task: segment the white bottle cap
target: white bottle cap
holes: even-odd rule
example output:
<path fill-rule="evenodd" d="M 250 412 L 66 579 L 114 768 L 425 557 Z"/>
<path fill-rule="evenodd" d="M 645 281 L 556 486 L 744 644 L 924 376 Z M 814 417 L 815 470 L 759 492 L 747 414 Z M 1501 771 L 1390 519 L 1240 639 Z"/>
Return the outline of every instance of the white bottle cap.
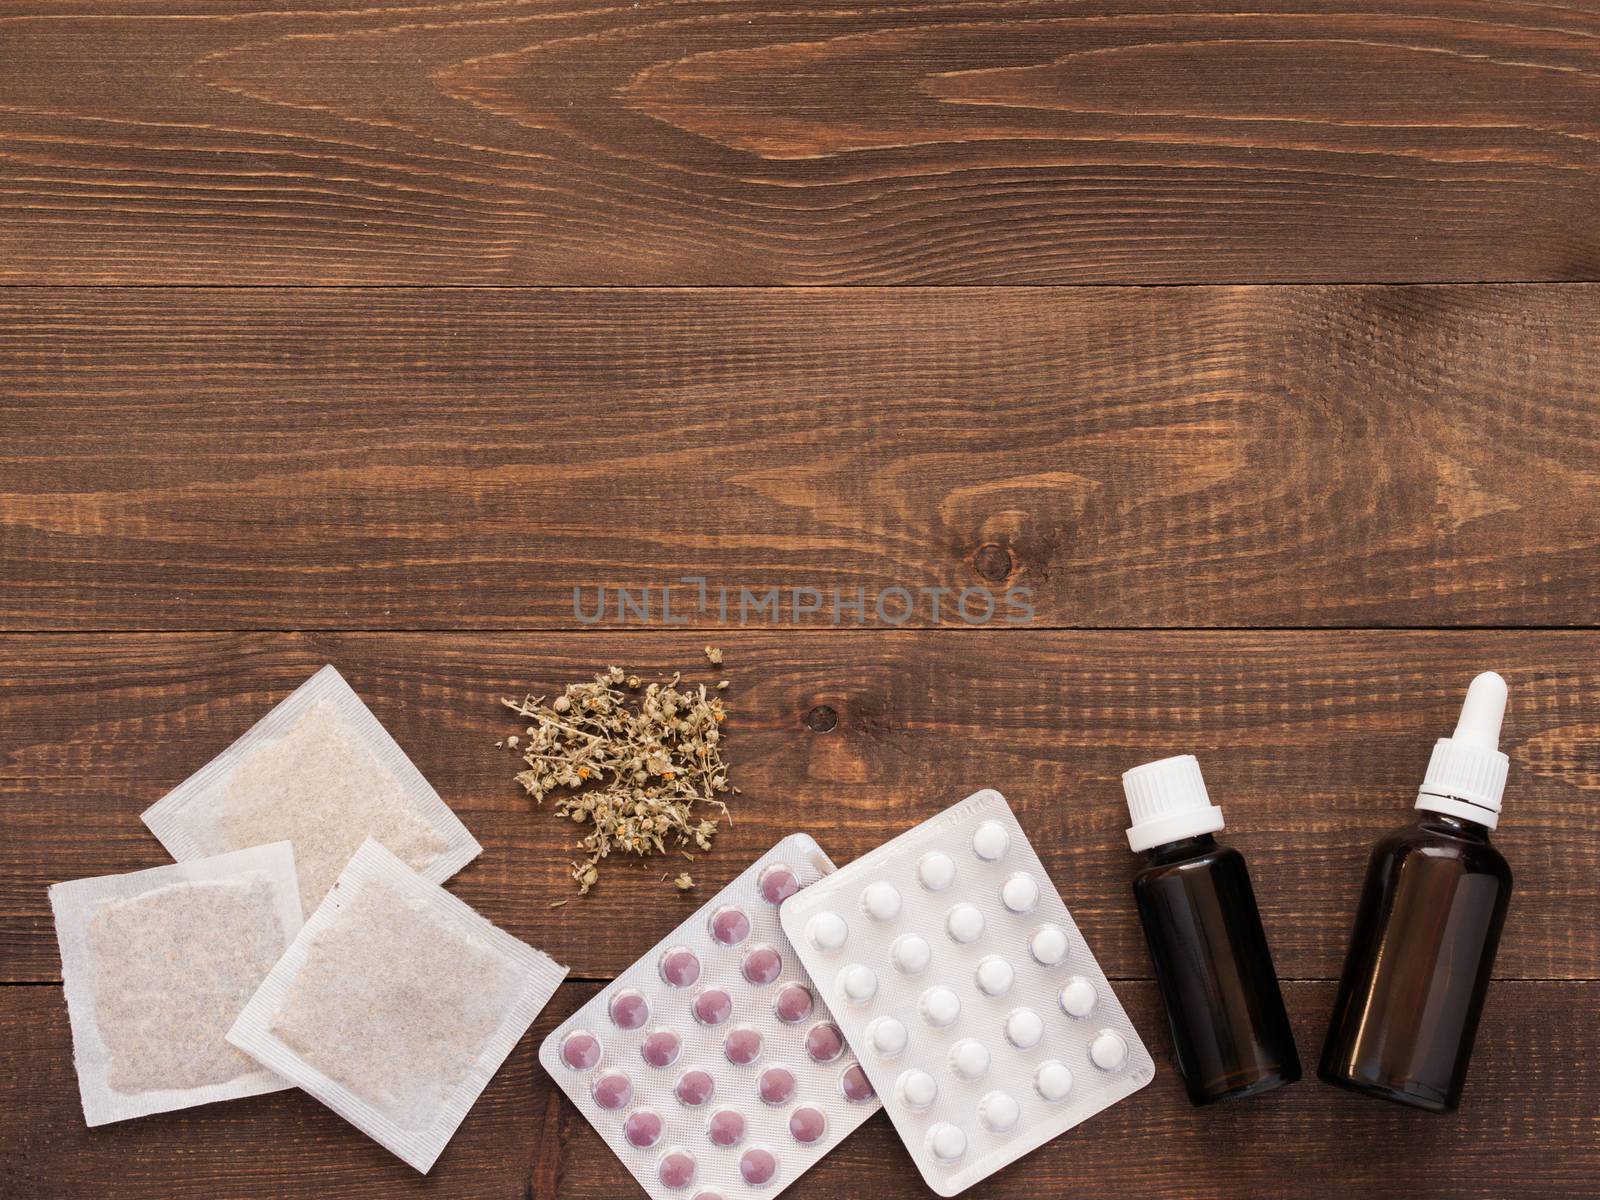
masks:
<path fill-rule="evenodd" d="M 1131 849 L 1138 852 L 1181 839 L 1219 831 L 1224 827 L 1222 811 L 1210 802 L 1197 759 L 1192 755 L 1181 755 L 1144 764 L 1123 773 L 1122 780 L 1132 823 L 1127 835 Z"/>
<path fill-rule="evenodd" d="M 1508 757 L 1498 749 L 1499 735 L 1507 698 L 1507 686 L 1503 678 L 1493 671 L 1479 674 L 1470 683 L 1453 736 L 1437 740 L 1415 807 L 1467 819 L 1493 829 L 1497 824 L 1508 767 Z"/>

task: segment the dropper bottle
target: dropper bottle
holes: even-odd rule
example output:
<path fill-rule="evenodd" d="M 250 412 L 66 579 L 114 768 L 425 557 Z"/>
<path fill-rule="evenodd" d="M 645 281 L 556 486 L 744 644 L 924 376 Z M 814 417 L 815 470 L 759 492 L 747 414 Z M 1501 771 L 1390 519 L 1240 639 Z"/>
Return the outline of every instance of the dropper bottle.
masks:
<path fill-rule="evenodd" d="M 1416 805 L 1418 820 L 1384 837 L 1373 849 L 1318 1074 L 1324 1082 L 1439 1113 L 1458 1106 L 1512 886 L 1511 870 L 1488 839 L 1498 820 L 1509 760 L 1497 747 L 1508 687 L 1498 673 L 1486 672 L 1472 680 L 1453 736 L 1437 741 Z"/>
<path fill-rule="evenodd" d="M 1244 857 L 1234 848 L 1219 844 L 1213 835 L 1224 827 L 1221 809 L 1211 803 L 1196 757 L 1183 755 L 1144 764 L 1125 772 L 1122 778 L 1132 824 L 1127 833 L 1131 850 L 1147 855 L 1132 888 L 1173 1038 L 1176 1061 L 1191 1102 L 1198 1106 L 1256 1095 L 1300 1080 L 1301 1067 Z"/>

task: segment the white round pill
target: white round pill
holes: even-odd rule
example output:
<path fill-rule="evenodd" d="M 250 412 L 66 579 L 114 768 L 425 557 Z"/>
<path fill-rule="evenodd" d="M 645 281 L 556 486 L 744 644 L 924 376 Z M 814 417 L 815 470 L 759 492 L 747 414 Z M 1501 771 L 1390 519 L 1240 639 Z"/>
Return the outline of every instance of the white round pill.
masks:
<path fill-rule="evenodd" d="M 984 929 L 984 919 L 980 910 L 970 903 L 960 903 L 950 909 L 947 918 L 947 928 L 950 936 L 959 943 L 968 944 L 975 942 L 982 934 Z"/>
<path fill-rule="evenodd" d="M 1090 1046 L 1090 1058 L 1096 1067 L 1109 1072 L 1120 1070 L 1125 1064 L 1127 1057 L 1127 1045 L 1117 1033 L 1111 1030 L 1101 1030 L 1095 1037 Z"/>
<path fill-rule="evenodd" d="M 979 1100 L 978 1115 L 981 1122 L 985 1127 L 994 1132 L 1006 1132 L 1014 1128 L 1020 1117 L 1020 1106 L 1014 1098 L 1005 1092 L 996 1090 L 986 1094 Z"/>
<path fill-rule="evenodd" d="M 916 934 L 909 934 L 898 937 L 891 946 L 890 954 L 894 967 L 904 974 L 913 975 L 919 974 L 927 968 L 931 960 L 931 948 L 927 940 Z"/>
<path fill-rule="evenodd" d="M 903 1072 L 897 1079 L 895 1088 L 897 1097 L 904 1106 L 913 1111 L 922 1111 L 931 1106 L 937 1097 L 937 1084 L 934 1078 L 925 1071 L 913 1069 Z"/>
<path fill-rule="evenodd" d="M 950 886 L 956 875 L 956 864 L 948 854 L 940 851 L 933 851 L 924 855 L 919 862 L 917 872 L 919 880 L 923 887 L 931 891 L 940 891 Z"/>
<path fill-rule="evenodd" d="M 1044 925 L 1035 931 L 1030 940 L 1030 951 L 1034 959 L 1042 965 L 1051 966 L 1059 964 L 1067 956 L 1068 942 L 1065 932 L 1059 927 L 1054 925 Z"/>
<path fill-rule="evenodd" d="M 844 945 L 848 934 L 848 926 L 839 914 L 830 911 L 816 914 L 807 924 L 806 931 L 807 939 L 819 950 L 827 952 L 837 950 Z"/>
<path fill-rule="evenodd" d="M 1006 908 L 1015 913 L 1026 913 L 1032 911 L 1037 905 L 1040 893 L 1038 885 L 1032 876 L 1022 873 L 1016 873 L 1007 878 L 1002 888 L 1001 897 Z"/>
<path fill-rule="evenodd" d="M 966 1038 L 958 1041 L 952 1046 L 948 1057 L 949 1065 L 953 1072 L 962 1078 L 970 1080 L 980 1078 L 987 1073 L 990 1063 L 990 1054 L 985 1046 L 974 1039 Z"/>
<path fill-rule="evenodd" d="M 950 1123 L 940 1122 L 929 1128 L 926 1137 L 926 1143 L 931 1153 L 938 1159 L 944 1162 L 952 1162 L 961 1158 L 967 1149 L 967 1137 L 960 1128 Z"/>
<path fill-rule="evenodd" d="M 876 995 L 878 984 L 876 974 L 868 966 L 857 963 L 846 966 L 839 976 L 840 987 L 846 1000 L 854 1004 L 864 1004 Z"/>
<path fill-rule="evenodd" d="M 885 1016 L 876 1019 L 867 1026 L 867 1039 L 878 1057 L 891 1058 L 896 1056 L 904 1050 L 908 1042 L 908 1032 L 905 1025 L 897 1018 Z"/>
<path fill-rule="evenodd" d="M 1012 1011 L 1008 1016 L 1005 1025 L 1005 1033 L 1008 1041 L 1020 1049 L 1032 1049 L 1042 1038 L 1044 1027 L 1043 1020 L 1037 1012 L 1029 1008 L 1020 1008 Z"/>
<path fill-rule="evenodd" d="M 1081 976 L 1073 976 L 1063 987 L 1060 994 L 1060 1004 L 1064 1012 L 1071 1017 L 1080 1018 L 1088 1016 L 1096 1006 L 1098 997 L 1096 988 L 1090 981 Z"/>
<path fill-rule="evenodd" d="M 920 998 L 919 1009 L 924 1021 L 935 1027 L 944 1027 L 953 1023 L 959 1017 L 961 1005 L 958 997 L 950 988 L 943 986 L 936 986 L 926 990 Z"/>
<path fill-rule="evenodd" d="M 973 850 L 981 858 L 988 861 L 995 861 L 1005 856 L 1009 849 L 1010 838 L 1006 829 L 1000 822 L 993 820 L 986 820 L 978 826 L 973 835 Z"/>
<path fill-rule="evenodd" d="M 1034 1080 L 1036 1090 L 1043 1099 L 1050 1102 L 1058 1102 L 1064 1099 L 1071 1090 L 1072 1078 L 1070 1070 L 1060 1061 L 1050 1060 L 1040 1065 L 1035 1073 Z"/>
<path fill-rule="evenodd" d="M 863 891 L 861 899 L 862 909 L 873 919 L 879 921 L 890 921 L 900 914 L 902 903 L 900 893 L 893 885 L 885 881 L 879 881 L 871 884 Z"/>
<path fill-rule="evenodd" d="M 974 975 L 978 988 L 988 996 L 1000 996 L 1009 991 L 1013 984 L 1015 977 L 1014 970 L 1007 960 L 997 955 L 990 955 L 979 961 Z"/>

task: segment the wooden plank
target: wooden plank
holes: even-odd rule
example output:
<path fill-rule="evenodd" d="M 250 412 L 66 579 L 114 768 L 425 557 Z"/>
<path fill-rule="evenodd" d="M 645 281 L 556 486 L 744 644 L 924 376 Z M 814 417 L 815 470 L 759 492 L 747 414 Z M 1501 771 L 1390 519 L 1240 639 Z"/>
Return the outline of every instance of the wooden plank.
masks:
<path fill-rule="evenodd" d="M 1593 55 L 1600 19 L 1591 8 L 1498 0 L 1341 4 L 1278 0 L 1243 11 L 1202 0 L 1007 3 L 997 0 L 871 6 L 754 6 L 722 0 L 651 0 L 626 6 L 567 0 L 521 8 L 477 3 L 270 6 L 257 0 L 136 4 L 35 0 L 8 7 L 0 88 L 0 278 L 17 282 L 577 284 L 1593 280 L 1600 269 L 1600 89 Z"/>
<path fill-rule="evenodd" d="M 1600 1197 L 1600 1126 L 1591 1103 L 1600 1079 L 1593 1012 L 1600 1001 L 1600 983 L 1501 982 L 1491 991 L 1462 1110 L 1445 1120 L 1341 1092 L 1309 1079 L 1273 1096 L 1241 1104 L 1192 1110 L 1177 1080 L 1152 983 L 1123 983 L 1117 990 L 1158 1059 L 1158 1076 L 1150 1086 L 992 1178 L 981 1191 L 988 1200 L 1041 1196 L 1213 1200 L 1293 1194 L 1308 1177 L 1339 1195 L 1406 1194 L 1499 1199 L 1508 1196 Z M 356 1200 L 428 1194 L 475 1200 L 608 1200 L 641 1194 L 594 1131 L 558 1092 L 534 1061 L 539 1039 L 593 992 L 591 984 L 565 986 L 487 1089 L 431 1174 L 422 1178 L 303 1093 L 289 1092 L 86 1130 L 79 1111 L 64 1007 L 57 987 L 0 987 L 0 1035 L 9 1049 L 0 1095 L 8 1136 L 0 1142 L 0 1190 L 9 1196 L 101 1197 L 112 1191 L 122 1200 L 224 1200 L 265 1195 L 294 1200 L 336 1195 Z M 846 1196 L 917 1197 L 927 1192 L 882 1114 L 873 1118 L 784 1193 L 785 1200 Z M 1331 983 L 1290 983 L 1284 991 L 1304 1059 L 1313 1065 L 1332 998 Z"/>
<path fill-rule="evenodd" d="M 1281 974 L 1295 979 L 1336 977 L 1370 845 L 1407 819 L 1435 738 L 1451 730 L 1466 680 L 1489 665 L 1507 675 L 1512 697 L 1503 742 L 1512 764 L 1500 844 L 1516 871 L 1516 891 L 1497 970 L 1504 978 L 1593 978 L 1600 955 L 1600 803 L 1599 634 L 1574 632 L 1318 632 L 1117 633 L 938 631 L 919 633 L 745 633 L 726 640 L 727 752 L 743 795 L 713 852 L 691 865 L 700 888 L 683 896 L 661 881 L 662 865 L 615 864 L 592 895 L 552 910 L 570 891 L 573 826 L 533 807 L 511 778 L 518 760 L 494 741 L 519 729 L 497 698 L 554 688 L 613 662 L 646 675 L 685 668 L 691 679 L 710 678 L 697 634 L 14 635 L 0 640 L 0 720 L 9 746 L 0 791 L 0 964 L 6 980 L 56 980 L 60 968 L 45 895 L 49 882 L 158 865 L 167 858 L 137 817 L 325 661 L 336 663 L 486 848 L 450 887 L 489 917 L 568 964 L 578 977 L 610 978 L 784 834 L 808 830 L 842 864 L 985 784 L 1005 791 L 1109 975 L 1122 979 L 1150 974 L 1128 889 L 1137 860 L 1126 848 L 1120 771 L 1166 753 L 1197 752 L 1229 821 L 1228 837 L 1248 855 Z"/>
<path fill-rule="evenodd" d="M 817 589 L 813 627 L 862 621 L 844 605 L 865 592 L 868 623 L 922 625 L 988 619 L 1052 626 L 1600 624 L 1600 287 L 1488 287 L 763 292 L 17 291 L 0 295 L 0 624 L 12 628 L 581 627 L 605 603 L 602 624 L 619 625 L 616 587 L 653 597 L 652 621 L 662 622 L 660 588 L 676 585 L 673 622 L 722 623 L 715 589 L 705 609 L 687 575 L 730 590 L 726 622 L 772 623 L 756 603 L 777 586 L 787 624 L 798 587 Z"/>

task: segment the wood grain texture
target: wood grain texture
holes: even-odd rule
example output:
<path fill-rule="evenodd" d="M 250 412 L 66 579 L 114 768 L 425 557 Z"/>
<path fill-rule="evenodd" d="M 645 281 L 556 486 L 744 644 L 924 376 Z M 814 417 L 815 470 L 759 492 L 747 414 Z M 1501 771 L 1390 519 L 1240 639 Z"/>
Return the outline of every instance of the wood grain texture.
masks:
<path fill-rule="evenodd" d="M 709 284 L 1593 280 L 1600 271 L 1600 18 L 1590 7 L 1493 0 L 1347 4 L 1273 0 L 1242 11 L 1202 0 L 982 1 L 828 7 L 723 0 L 377 3 L 21 0 L 0 16 L 0 281 L 142 283 Z"/>
<path fill-rule="evenodd" d="M 11 628 L 577 627 L 572 588 L 643 590 L 700 574 L 714 586 L 917 593 L 911 625 L 934 622 L 923 588 L 947 588 L 938 620 L 961 626 L 955 598 L 969 586 L 1029 588 L 1035 624 L 1050 626 L 1600 624 L 1600 287 L 1536 286 L 858 291 L 10 291 L 0 306 L 0 622 Z M 800 621 L 825 627 L 837 618 L 827 603 Z M 720 618 L 678 608 L 673 620 L 709 624 Z"/>
<path fill-rule="evenodd" d="M 986 1199 L 1138 1197 L 1160 1200 L 1218 1200 L 1299 1195 L 1311 1169 L 1321 1194 L 1473 1198 L 1600 1197 L 1600 1122 L 1592 1103 L 1600 1078 L 1591 1036 L 1600 983 L 1500 981 L 1490 991 L 1463 1108 L 1445 1120 L 1339 1091 L 1308 1080 L 1260 1101 L 1191 1109 L 1176 1077 L 1153 983 L 1120 983 L 1118 993 L 1158 1061 L 1151 1085 L 985 1182 L 976 1193 Z M 308 1096 L 292 1091 L 87 1130 L 81 1123 L 64 1005 L 58 987 L 0 988 L 0 1037 L 10 1049 L 0 1080 L 0 1110 L 11 1116 L 0 1146 L 0 1191 L 11 1200 L 101 1200 L 111 1183 L 118 1200 L 319 1200 L 332 1195 L 354 1200 L 427 1195 L 466 1200 L 612 1200 L 641 1194 L 596 1133 L 550 1083 L 534 1057 L 543 1036 L 593 993 L 593 985 L 565 985 L 489 1086 L 430 1175 L 421 1177 Z M 783 1194 L 785 1200 L 924 1194 L 905 1150 L 882 1114 L 871 1119 Z M 1331 983 L 1289 983 L 1283 989 L 1303 1058 L 1314 1063 L 1332 998 Z"/>
<path fill-rule="evenodd" d="M 1502 743 L 1512 762 L 1500 845 L 1516 872 L 1516 890 L 1496 971 L 1504 978 L 1590 979 L 1600 958 L 1600 656 L 1600 634 L 1570 632 L 926 633 L 741 634 L 726 640 L 727 752 L 743 794 L 713 852 L 691 865 L 700 889 L 680 896 L 660 876 L 691 866 L 678 859 L 613 864 L 592 896 L 567 904 L 573 826 L 537 809 L 511 780 L 519 760 L 494 741 L 521 728 L 497 698 L 553 688 L 613 662 L 646 674 L 683 668 L 704 679 L 703 638 L 692 635 L 15 635 L 0 640 L 0 702 L 7 747 L 0 787 L 0 956 L 5 980 L 58 980 L 60 972 L 45 890 L 50 882 L 158 865 L 168 859 L 138 813 L 203 764 L 325 661 L 336 664 L 486 848 L 450 887 L 488 917 L 589 978 L 612 978 L 768 847 L 790 832 L 809 831 L 841 865 L 986 784 L 1003 789 L 1111 978 L 1150 976 L 1128 887 L 1137 861 L 1127 850 L 1120 771 L 1164 754 L 1196 752 L 1229 822 L 1229 839 L 1247 854 L 1280 973 L 1289 978 L 1333 979 L 1339 969 L 1369 848 L 1382 833 L 1407 821 L 1434 739 L 1452 729 L 1465 681 L 1488 664 L 1505 672 L 1513 696 Z M 825 705 L 835 726 L 820 734 L 804 718 Z"/>

